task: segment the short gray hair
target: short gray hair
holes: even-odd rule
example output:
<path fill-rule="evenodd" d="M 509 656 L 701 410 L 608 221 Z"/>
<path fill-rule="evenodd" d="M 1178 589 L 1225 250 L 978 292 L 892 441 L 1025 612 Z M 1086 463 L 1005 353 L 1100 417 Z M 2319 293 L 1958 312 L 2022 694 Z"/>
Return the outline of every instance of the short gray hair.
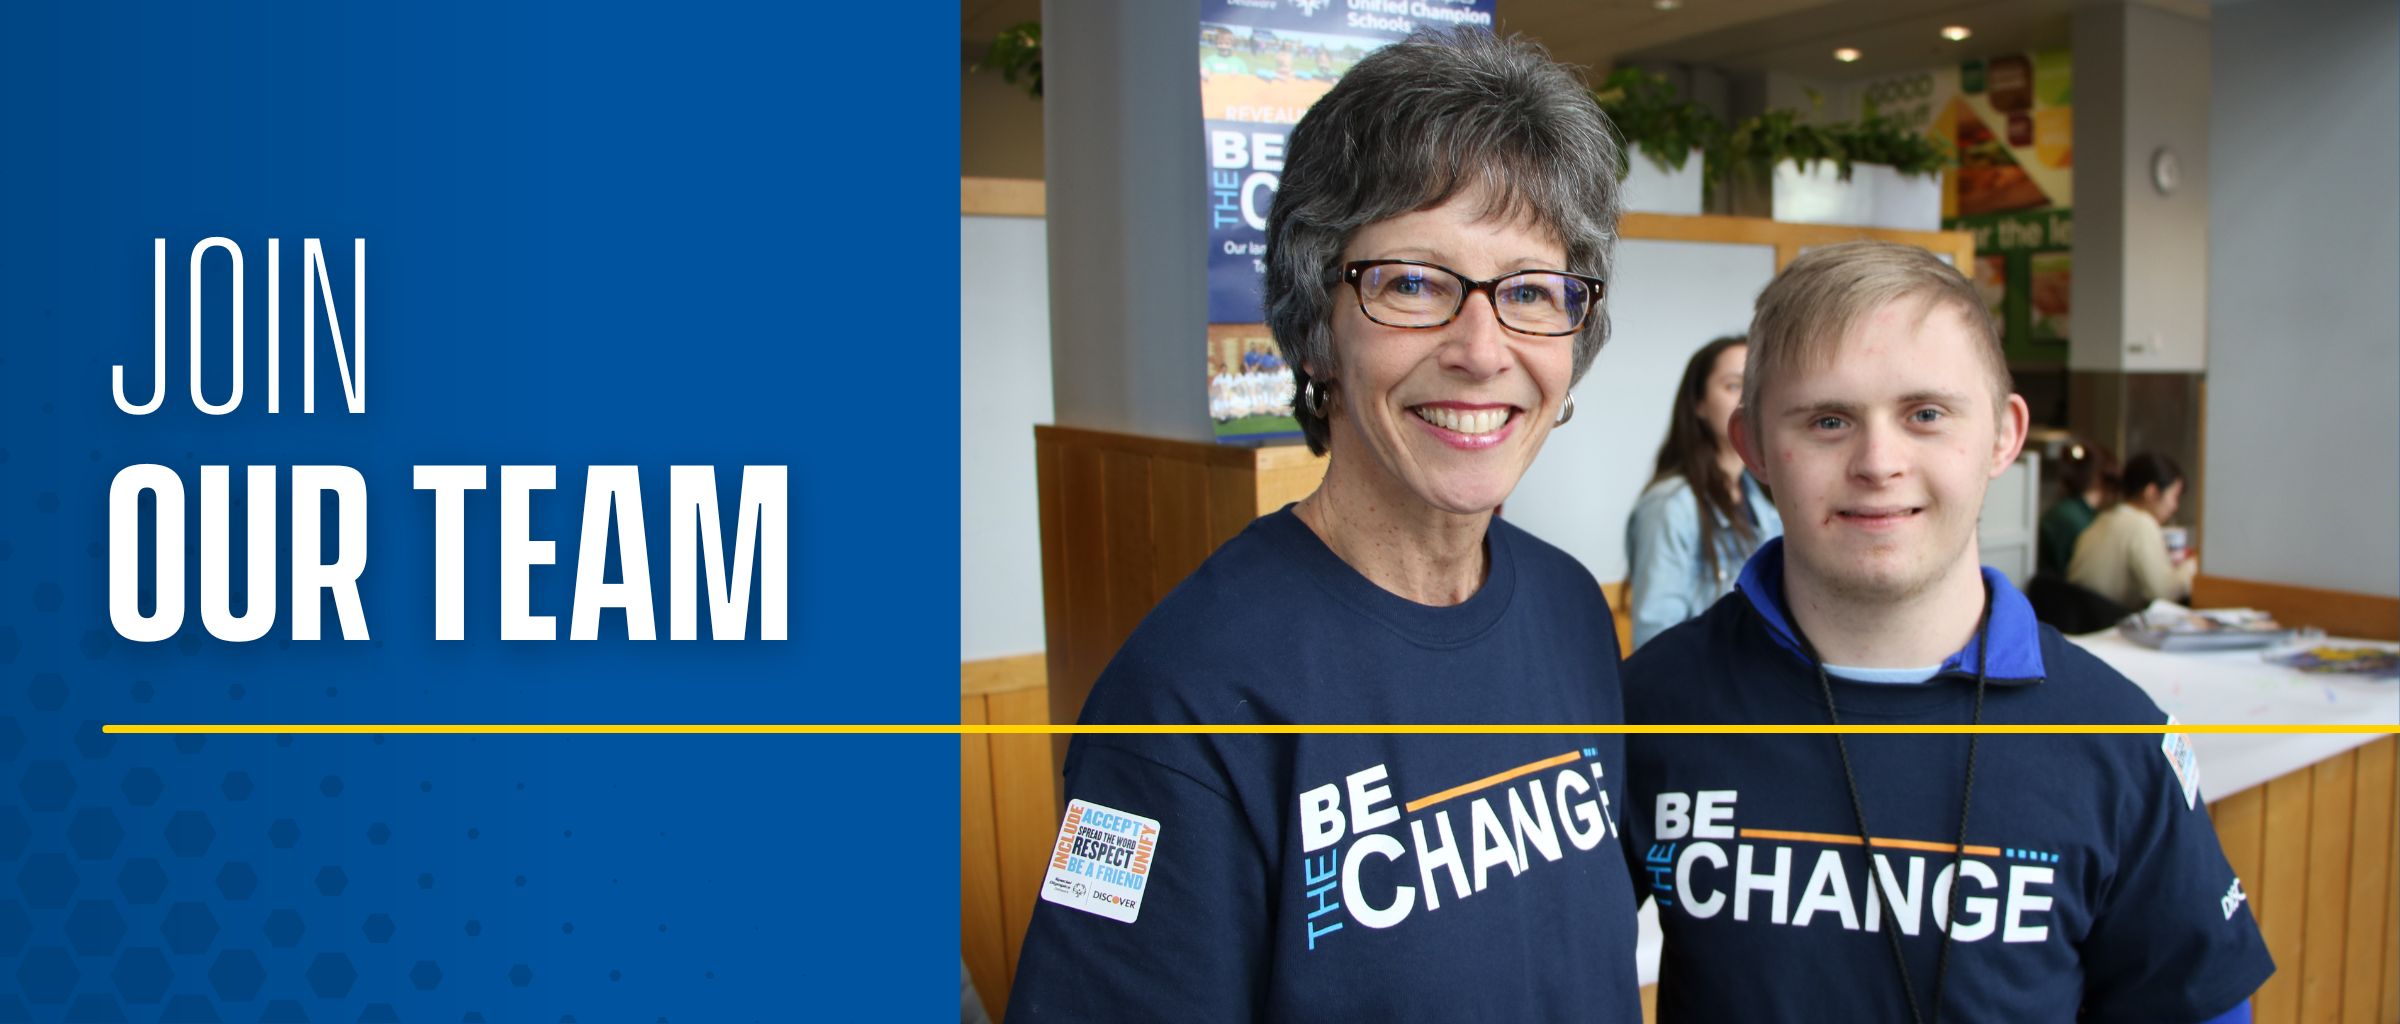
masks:
<path fill-rule="evenodd" d="M 1608 279 L 1617 232 L 1619 142 L 1584 83 L 1530 41 L 1477 29 L 1425 30 L 1368 54 L 1310 109 L 1289 137 L 1286 164 L 1267 222 L 1265 320 L 1305 396 L 1311 366 L 1332 378 L 1339 373 L 1331 338 L 1336 263 L 1353 234 L 1366 225 L 1447 202 L 1456 195 L 1481 188 L 1487 204 L 1483 217 L 1526 220 L 1551 232 L 1564 246 L 1568 271 Z M 1604 302 L 1574 339 L 1573 380 L 1579 380 L 1609 335 L 1609 316 Z M 1322 455 L 1329 440 L 1329 425 L 1297 399 L 1293 408 L 1311 450 Z"/>
<path fill-rule="evenodd" d="M 1923 316 L 1944 308 L 1952 308 L 1975 337 L 1978 355 L 1992 374 L 1994 395 L 2004 409 L 2013 384 L 1998 329 L 1978 289 L 1961 272 L 1922 247 L 1892 242 L 1864 240 L 1812 248 L 1799 255 L 1759 294 L 1750 331 L 1741 413 L 1755 437 L 1763 425 L 1760 397 L 1769 383 L 1795 370 L 1829 363 L 1837 346 L 1861 320 L 1890 303 L 1908 298 L 1924 302 Z"/>

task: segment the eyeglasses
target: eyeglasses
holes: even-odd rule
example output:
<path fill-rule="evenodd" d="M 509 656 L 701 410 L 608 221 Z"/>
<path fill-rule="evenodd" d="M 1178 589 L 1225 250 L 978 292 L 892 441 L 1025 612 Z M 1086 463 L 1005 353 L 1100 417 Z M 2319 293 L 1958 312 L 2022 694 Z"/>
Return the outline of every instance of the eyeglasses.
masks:
<path fill-rule="evenodd" d="M 1440 265 L 1415 260 L 1387 259 L 1353 261 L 1340 265 L 1339 279 L 1353 285 L 1363 314 L 1376 323 L 1399 328 L 1432 328 L 1455 321 L 1471 293 L 1485 292 L 1501 325 L 1519 333 L 1540 336 L 1564 336 L 1580 330 L 1605 293 L 1605 280 L 1561 271 L 1533 270 L 1515 272 L 1479 282 Z"/>

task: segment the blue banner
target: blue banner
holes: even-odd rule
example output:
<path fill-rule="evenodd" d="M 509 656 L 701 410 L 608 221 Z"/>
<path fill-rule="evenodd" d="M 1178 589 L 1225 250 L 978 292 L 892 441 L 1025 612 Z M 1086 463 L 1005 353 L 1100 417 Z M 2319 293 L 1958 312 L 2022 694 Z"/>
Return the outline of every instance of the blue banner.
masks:
<path fill-rule="evenodd" d="M 942 723 L 951 721 L 957 402 L 951 375 L 904 373 L 869 399 L 855 385 L 870 362 L 920 360 L 956 338 L 956 281 L 911 276 L 947 264 L 956 149 L 957 78 L 951 45 L 917 31 L 831 32 L 822 11 L 435 3 L 396 5 L 13 5 L 0 13 L 0 120 L 8 129 L 0 306 L 0 933 L 0 1020 L 301 1021 L 936 1019 L 950 1014 L 957 920 L 955 738 L 882 736 L 409 734 L 400 724 Z M 267 725 L 263 734 L 111 734 L 103 725 Z"/>
<path fill-rule="evenodd" d="M 1263 308 L 1265 221 L 1282 168 L 1284 149 L 1292 125 L 1364 54 L 1422 28 L 1494 26 L 1494 0 L 1203 0 L 1200 20 L 1199 63 L 1207 159 L 1209 322 L 1208 371 L 1211 413 L 1219 441 L 1249 442 L 1298 435 L 1290 411 L 1294 379 L 1274 354 L 1261 359 Z"/>

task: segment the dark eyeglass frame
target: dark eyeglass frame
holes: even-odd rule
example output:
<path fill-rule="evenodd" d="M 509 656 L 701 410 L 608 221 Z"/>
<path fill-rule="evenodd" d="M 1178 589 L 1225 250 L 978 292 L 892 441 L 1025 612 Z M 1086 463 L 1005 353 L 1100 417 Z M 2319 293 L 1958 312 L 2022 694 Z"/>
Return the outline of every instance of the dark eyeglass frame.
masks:
<path fill-rule="evenodd" d="M 1402 329 L 1427 329 L 1445 326 L 1455 321 L 1472 295 L 1481 291 L 1492 306 L 1496 321 L 1509 330 L 1530 336 L 1561 337 L 1578 333 L 1587 325 L 1593 311 L 1606 298 L 1606 280 L 1561 270 L 1533 269 L 1516 271 L 1481 282 L 1451 268 L 1427 261 L 1404 259 L 1352 260 L 1339 265 L 1337 275 L 1328 283 L 1345 282 L 1350 284 L 1361 313 L 1374 323 Z M 1360 282 L 1365 270 L 1390 265 L 1418 266 L 1443 271 L 1463 283 L 1456 308 L 1444 320 L 1429 324 L 1397 324 L 1379 319 L 1368 309 Z M 1509 323 L 1497 304 L 1495 287 L 1512 279 L 1533 274 L 1559 276 L 1583 282 L 1592 289 L 1592 300 L 1586 303 L 1578 320 L 1567 329 L 1558 331 L 1535 331 L 1522 329 Z"/>

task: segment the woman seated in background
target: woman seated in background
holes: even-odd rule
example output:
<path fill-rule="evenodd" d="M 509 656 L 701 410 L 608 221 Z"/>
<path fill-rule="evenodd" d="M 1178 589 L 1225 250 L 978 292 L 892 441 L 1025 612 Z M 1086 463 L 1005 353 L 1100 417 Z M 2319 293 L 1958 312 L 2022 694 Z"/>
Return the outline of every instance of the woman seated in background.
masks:
<path fill-rule="evenodd" d="M 2077 541 L 2068 571 L 2069 580 L 2136 611 L 2155 600 L 2186 601 L 2197 567 L 2197 559 L 2189 552 L 2170 553 L 2162 528 L 2176 513 L 2184 487 L 2184 473 L 2170 457 L 2144 452 L 2126 460 L 2121 477 L 2122 501 L 2098 515 Z"/>
<path fill-rule="evenodd" d="M 1709 341 L 1688 363 L 1678 389 L 1667 436 L 1657 455 L 1653 480 L 1638 501 L 1628 521 L 1629 603 L 1634 646 L 1704 611 L 1731 588 L 1748 556 L 1766 541 L 1782 534 L 1781 519 L 1755 480 L 1747 474 L 1727 435 L 1727 422 L 1741 400 L 1747 345 L 1740 335 Z"/>
<path fill-rule="evenodd" d="M 2066 578 L 2078 539 L 2116 492 L 2119 468 L 2113 454 L 2100 445 L 2078 441 L 2069 447 L 2057 470 L 2066 494 L 2042 515 L 2038 527 L 2036 575 Z"/>

